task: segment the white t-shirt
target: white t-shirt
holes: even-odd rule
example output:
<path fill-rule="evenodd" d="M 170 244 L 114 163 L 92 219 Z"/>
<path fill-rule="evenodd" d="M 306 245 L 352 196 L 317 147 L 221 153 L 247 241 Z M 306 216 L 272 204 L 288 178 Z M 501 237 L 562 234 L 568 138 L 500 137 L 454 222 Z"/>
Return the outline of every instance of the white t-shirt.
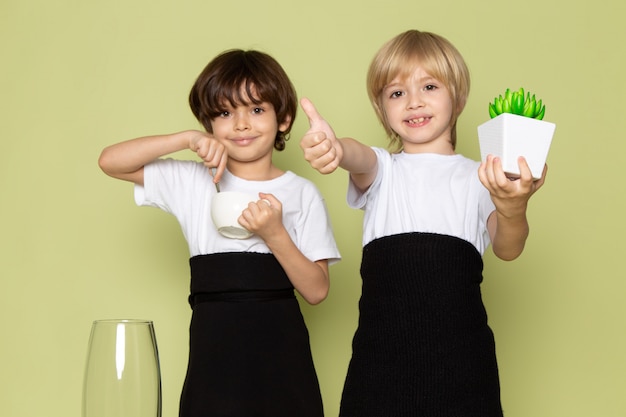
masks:
<path fill-rule="evenodd" d="M 175 216 L 180 224 L 184 235 L 188 243 L 191 256 L 206 254 L 230 252 L 243 252 L 272 253 L 262 239 L 255 235 L 248 239 L 231 239 L 224 237 L 218 233 L 212 221 L 210 211 L 211 199 L 217 192 L 208 169 L 201 163 L 193 161 L 182 161 L 168 158 L 158 160 L 145 166 L 144 173 L 144 186 L 135 185 L 135 202 L 140 206 L 150 206 L 159 208 Z M 226 170 L 220 182 L 221 191 L 241 191 L 256 195 L 260 192 L 273 194 L 281 203 L 283 208 L 283 223 L 295 244 L 306 257 L 312 261 L 328 259 L 330 264 L 340 260 L 340 255 L 332 231 L 331 224 L 323 198 L 313 183 L 289 171 L 277 178 L 269 181 L 249 181 L 236 177 Z"/>
<path fill-rule="evenodd" d="M 411 232 L 421 232 L 443 234 L 461 238 L 472 243 L 482 255 L 490 243 L 486 225 L 488 217 L 495 209 L 488 190 L 481 184 L 477 172 L 479 163 L 458 154 L 454 155 L 391 153 L 384 149 L 373 147 L 377 157 L 378 169 L 375 180 L 365 193 L 360 192 L 350 181 L 347 198 L 349 205 L 354 208 L 364 209 L 363 242 L 364 246 L 372 240 L 389 235 Z"/>

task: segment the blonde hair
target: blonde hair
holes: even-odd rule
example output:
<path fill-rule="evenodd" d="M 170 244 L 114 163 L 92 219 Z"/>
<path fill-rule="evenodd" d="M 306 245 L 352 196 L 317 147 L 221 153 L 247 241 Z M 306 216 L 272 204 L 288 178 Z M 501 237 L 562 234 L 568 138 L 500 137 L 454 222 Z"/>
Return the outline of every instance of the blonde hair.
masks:
<path fill-rule="evenodd" d="M 397 78 L 406 78 L 414 71 L 417 66 L 421 66 L 426 72 L 446 86 L 448 90 L 455 110 L 451 119 L 451 142 L 454 149 L 456 145 L 456 122 L 466 103 L 470 87 L 470 79 L 469 70 L 461 54 L 448 40 L 437 34 L 415 30 L 409 30 L 395 37 L 383 45 L 371 62 L 367 76 L 367 88 L 369 97 L 374 109 L 390 140 L 390 147 L 394 147 L 398 150 L 402 149 L 402 142 L 397 133 L 392 130 L 384 110 L 382 93 L 385 87 L 393 80 Z"/>

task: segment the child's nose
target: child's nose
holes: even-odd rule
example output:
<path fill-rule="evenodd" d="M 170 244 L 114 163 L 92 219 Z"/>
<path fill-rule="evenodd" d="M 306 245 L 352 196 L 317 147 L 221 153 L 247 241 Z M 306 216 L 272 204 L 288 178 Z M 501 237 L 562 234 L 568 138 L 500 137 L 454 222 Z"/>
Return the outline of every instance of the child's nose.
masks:
<path fill-rule="evenodd" d="M 235 117 L 235 126 L 234 126 L 236 130 L 244 130 L 248 129 L 250 125 L 249 122 L 248 117 L 242 115 Z"/>
<path fill-rule="evenodd" d="M 410 93 L 412 94 L 408 94 L 407 107 L 409 109 L 415 109 L 421 107 L 423 104 L 423 100 L 421 94 L 417 93 Z"/>

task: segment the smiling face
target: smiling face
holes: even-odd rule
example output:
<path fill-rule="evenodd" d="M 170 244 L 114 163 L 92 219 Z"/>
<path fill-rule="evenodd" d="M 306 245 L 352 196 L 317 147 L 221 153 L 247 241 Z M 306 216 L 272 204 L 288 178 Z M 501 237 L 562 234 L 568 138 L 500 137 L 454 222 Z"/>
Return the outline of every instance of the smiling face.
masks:
<path fill-rule="evenodd" d="M 223 103 L 221 113 L 217 116 L 211 119 L 211 129 L 215 138 L 224 144 L 227 150 L 230 163 L 247 163 L 261 161 L 271 161 L 275 141 L 278 131 L 285 131 L 290 125 L 290 120 L 286 120 L 281 123 L 278 122 L 274 106 L 270 103 L 257 100 L 252 101 L 248 98 L 245 102 L 239 103 L 234 105 L 227 101 Z M 253 95 L 256 89 L 252 88 Z M 245 97 L 243 91 L 241 96 Z"/>
<path fill-rule="evenodd" d="M 454 112 L 454 106 L 448 90 L 444 84 L 431 76 L 420 66 L 416 66 L 413 71 L 405 77 L 396 77 L 382 90 L 382 103 L 384 116 L 390 128 L 400 137 L 404 151 L 408 153 L 427 153 L 454 154 L 454 148 L 451 137 Z"/>
<path fill-rule="evenodd" d="M 247 102 L 235 105 L 225 102 L 221 114 L 211 120 L 211 125 L 215 138 L 224 144 L 228 152 L 229 159 L 240 162 L 254 162 L 261 159 L 271 158 L 277 131 L 284 131 L 289 126 L 289 122 L 278 123 L 273 104 L 266 102 L 254 103 L 249 99 Z"/>
<path fill-rule="evenodd" d="M 282 135 L 277 135 L 274 148 L 279 151 L 283 150 L 297 111 L 297 98 L 296 91 L 286 73 L 277 61 L 269 55 L 259 51 L 235 49 L 226 51 L 216 57 L 208 63 L 196 80 L 189 94 L 189 104 L 194 115 L 209 133 L 213 133 L 212 122 L 223 114 L 227 103 L 232 108 L 253 103 L 260 107 L 264 103 L 270 103 L 279 122 L 288 121 L 281 128 Z"/>
<path fill-rule="evenodd" d="M 433 87 L 421 92 L 431 91 L 429 95 L 423 94 L 422 112 L 435 111 L 436 105 L 430 101 L 430 97 L 442 100 L 445 94 L 450 101 L 453 110 L 449 121 L 450 125 L 449 139 L 453 150 L 456 144 L 456 121 L 464 107 L 469 93 L 470 85 L 469 71 L 460 53 L 447 39 L 433 33 L 410 30 L 398 35 L 383 45 L 374 57 L 368 70 L 367 79 L 368 95 L 378 118 L 382 124 L 390 140 L 390 146 L 395 151 L 403 148 L 404 134 L 410 147 L 412 135 L 408 134 L 418 129 L 409 130 L 397 120 L 399 116 L 401 121 L 408 116 L 401 115 L 386 89 L 396 83 L 400 92 L 394 95 L 404 100 L 403 92 L 412 93 L 411 87 L 424 88 L 424 83 L 430 83 Z M 439 127 L 440 119 L 445 118 L 443 114 L 438 113 L 436 119 L 426 117 L 419 122 L 428 121 L 428 125 L 432 125 L 434 120 Z M 411 117 L 414 121 L 421 119 L 422 113 L 418 112 Z M 393 113 L 394 126 L 389 125 L 392 118 L 387 112 Z M 428 81 L 429 75 L 433 82 Z M 445 101 L 439 103 L 445 105 Z"/>

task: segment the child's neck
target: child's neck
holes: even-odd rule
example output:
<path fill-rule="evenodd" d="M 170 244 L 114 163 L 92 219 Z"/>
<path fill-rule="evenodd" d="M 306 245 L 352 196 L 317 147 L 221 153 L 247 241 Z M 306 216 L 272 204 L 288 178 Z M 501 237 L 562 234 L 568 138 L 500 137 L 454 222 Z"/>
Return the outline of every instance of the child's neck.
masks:
<path fill-rule="evenodd" d="M 244 162 L 229 160 L 227 167 L 232 174 L 242 179 L 252 181 L 268 181 L 279 177 L 284 174 L 284 171 L 275 166 L 270 160 L 269 165 L 266 161 Z"/>
<path fill-rule="evenodd" d="M 428 154 L 451 155 L 455 155 L 456 153 L 451 143 L 450 142 L 444 143 L 437 143 L 419 144 L 403 142 L 403 152 L 410 154 L 423 154 L 430 153 Z"/>

